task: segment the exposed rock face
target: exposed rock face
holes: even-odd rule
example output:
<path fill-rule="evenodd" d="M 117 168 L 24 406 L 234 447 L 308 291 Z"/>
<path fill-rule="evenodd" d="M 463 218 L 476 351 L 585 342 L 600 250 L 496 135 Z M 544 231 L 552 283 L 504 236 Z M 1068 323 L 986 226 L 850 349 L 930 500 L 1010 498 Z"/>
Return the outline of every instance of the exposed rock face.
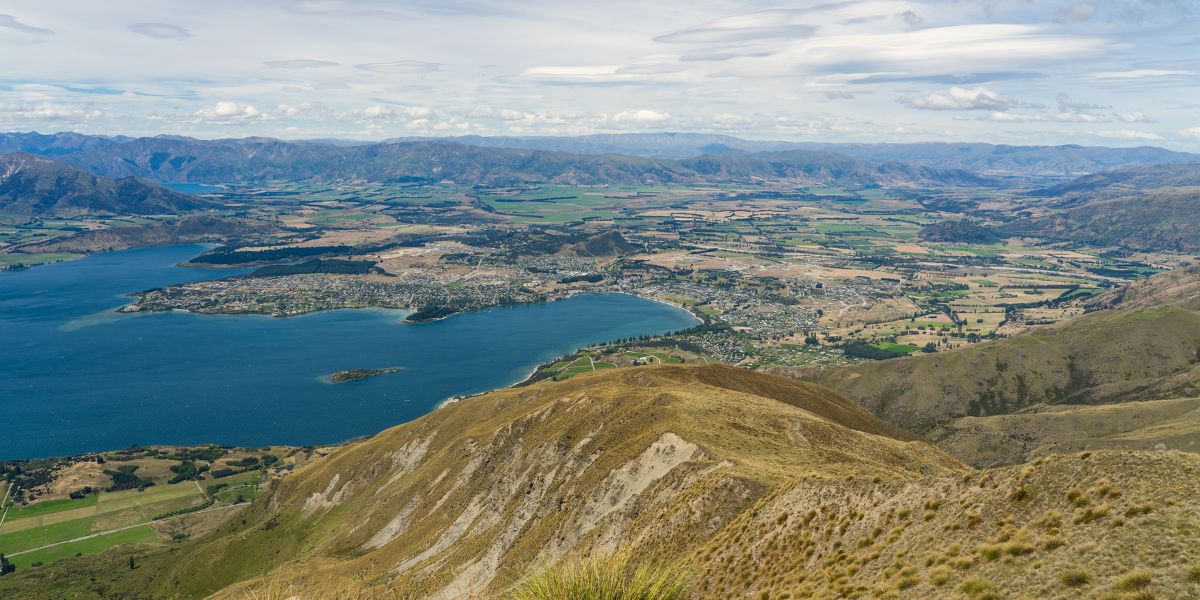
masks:
<path fill-rule="evenodd" d="M 433 598 L 489 597 L 511 585 L 525 570 L 575 556 L 606 555 L 619 549 L 670 554 L 693 551 L 782 483 L 809 472 L 832 478 L 868 473 L 890 480 L 908 480 L 926 473 L 961 473 L 967 468 L 939 450 L 881 422 L 854 403 L 811 384 L 716 366 L 623 369 L 518 389 L 505 390 L 451 404 L 423 418 L 348 447 L 281 482 L 268 502 L 256 503 L 244 526 L 196 549 L 194 560 L 177 561 L 174 574 L 208 591 L 260 573 L 264 564 L 279 565 L 293 578 L 293 559 L 328 565 L 331 574 L 368 569 L 393 586 Z M 231 572 L 210 562 L 228 553 L 246 554 L 257 570 Z"/>

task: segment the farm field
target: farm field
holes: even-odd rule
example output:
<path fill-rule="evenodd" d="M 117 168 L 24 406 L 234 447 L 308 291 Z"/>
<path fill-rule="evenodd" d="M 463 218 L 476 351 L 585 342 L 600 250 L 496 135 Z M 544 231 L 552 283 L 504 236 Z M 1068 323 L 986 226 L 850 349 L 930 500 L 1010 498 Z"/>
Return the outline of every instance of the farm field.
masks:
<path fill-rule="evenodd" d="M 292 451 L 285 447 L 243 451 L 210 447 L 202 449 L 141 449 L 107 453 L 107 464 L 97 464 L 95 457 L 38 460 L 25 466 L 34 474 L 49 468 L 55 474 L 49 481 L 39 476 L 41 498 L 23 505 L 9 501 L 8 515 L 0 526 L 0 549 L 18 568 L 45 565 L 65 557 L 98 553 L 118 545 L 137 543 L 163 543 L 193 533 L 186 520 L 174 522 L 199 511 L 236 511 L 236 505 L 256 499 L 268 477 L 265 464 L 275 464 L 277 473 L 287 473 L 302 457 L 266 460 L 274 452 L 285 454 Z M 113 464 L 128 468 L 144 482 L 142 488 L 107 491 L 109 473 L 117 472 L 106 467 Z M 213 479 L 208 466 L 195 471 L 203 479 L 171 482 L 188 465 L 199 459 L 231 474 Z M 0 480 L 0 498 L 9 491 L 10 482 Z M 205 527 L 221 523 L 221 519 L 204 519 Z M 62 489 L 72 490 L 71 498 L 66 496 Z M 157 523 L 171 523 L 170 527 L 157 527 Z"/>

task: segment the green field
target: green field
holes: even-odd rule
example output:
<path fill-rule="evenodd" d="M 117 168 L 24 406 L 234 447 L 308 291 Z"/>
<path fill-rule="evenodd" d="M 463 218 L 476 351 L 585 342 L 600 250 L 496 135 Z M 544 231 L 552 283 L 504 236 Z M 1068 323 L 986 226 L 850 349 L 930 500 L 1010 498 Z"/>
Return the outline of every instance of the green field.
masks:
<path fill-rule="evenodd" d="M 7 520 L 16 520 L 50 514 L 57 512 L 90 506 L 95 506 L 99 496 L 91 495 L 78 500 L 67 499 L 43 501 L 25 507 L 9 509 Z"/>
<path fill-rule="evenodd" d="M 899 344 L 891 342 L 882 342 L 884 343 L 875 344 L 875 347 L 884 350 L 900 353 L 911 353 L 919 349 L 917 346 L 906 344 Z"/>
<path fill-rule="evenodd" d="M 91 495 L 78 500 L 61 499 L 41 501 L 26 507 L 11 509 L 0 534 L 0 552 L 10 556 L 15 553 L 31 551 L 14 559 L 18 565 L 30 565 L 35 562 L 48 563 L 61 558 L 78 554 L 94 554 L 116 545 L 156 539 L 154 532 L 145 524 L 155 516 L 194 505 L 203 497 L 194 482 L 187 481 L 176 484 L 151 486 L 142 491 L 128 490 Z M 224 478 L 232 483 L 257 483 L 259 473 L 252 472 Z M 95 538 L 43 548 L 49 545 L 86 536 L 99 533 Z M 251 499 L 258 494 L 252 486 L 242 493 L 244 499 Z"/>
<path fill-rule="evenodd" d="M 61 253 L 32 253 L 28 254 L 0 254 L 0 267 L 19 264 L 31 266 L 80 258 L 84 255 L 79 254 Z"/>
<path fill-rule="evenodd" d="M 147 525 L 139 526 L 68 543 L 53 546 L 11 557 L 12 562 L 19 568 L 32 566 L 36 563 L 48 564 L 60 559 L 80 555 L 88 555 L 97 554 L 118 545 L 125 544 L 157 541 L 157 534 Z"/>
<path fill-rule="evenodd" d="M 53 543 L 84 536 L 90 534 L 94 519 L 90 517 L 71 520 L 35 528 L 0 534 L 0 552 L 7 555 L 44 546 Z"/>

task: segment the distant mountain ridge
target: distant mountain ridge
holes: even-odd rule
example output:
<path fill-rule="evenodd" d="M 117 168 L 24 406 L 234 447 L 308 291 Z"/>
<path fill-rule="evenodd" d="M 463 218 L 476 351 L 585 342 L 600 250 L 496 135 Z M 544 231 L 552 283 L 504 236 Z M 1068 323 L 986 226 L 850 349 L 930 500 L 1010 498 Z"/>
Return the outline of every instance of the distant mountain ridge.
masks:
<path fill-rule="evenodd" d="M 1085 176 L 1063 184 L 1031 192 L 1030 197 L 1047 198 L 1045 206 L 1053 211 L 1043 215 L 1017 220 L 1003 227 L 1007 233 L 1065 240 L 1100 246 L 1115 246 L 1135 250 L 1190 252 L 1200 251 L 1200 162 L 1119 169 Z"/>
<path fill-rule="evenodd" d="M 79 168 L 111 177 L 134 176 L 169 182 L 221 183 L 233 181 L 294 180 L 346 181 L 453 181 L 464 184 L 506 185 L 540 183 L 571 185 L 633 185 L 688 184 L 785 179 L 801 183 L 909 186 L 944 185 L 995 185 L 989 180 L 960 169 L 944 170 L 895 162 L 878 165 L 831 153 L 796 150 L 755 153 L 722 153 L 677 160 L 610 154 L 574 154 L 555 151 L 486 147 L 447 141 L 415 141 L 350 145 L 257 138 L 206 140 L 176 137 L 132 138 L 64 134 L 0 133 L 0 151 L 17 151 L 50 156 Z"/>
<path fill-rule="evenodd" d="M 683 159 L 701 155 L 734 152 L 752 153 L 797 150 L 835 153 L 859 160 L 878 163 L 896 161 L 940 169 L 965 169 L 985 175 L 1030 176 L 1072 176 L 1129 166 L 1200 161 L 1200 155 L 1146 146 L 1130 148 L 1092 147 L 1074 145 L 1044 146 L 1020 146 L 962 142 L 886 143 L 838 143 L 747 140 L 728 135 L 685 133 L 629 133 L 625 134 L 600 134 L 572 137 L 545 136 L 499 137 L 469 136 L 438 138 L 398 138 L 394 141 L 409 141 L 437 139 L 479 146 L 549 150 L 587 154 L 623 154 L 658 158 Z"/>
<path fill-rule="evenodd" d="M 114 179 L 89 173 L 63 163 L 30 154 L 18 152 L 0 155 L 0 214 L 28 217 L 48 216 L 67 217 L 86 215 L 139 215 L 189 212 L 215 207 L 211 202 L 167 189 L 154 183 L 133 177 Z"/>

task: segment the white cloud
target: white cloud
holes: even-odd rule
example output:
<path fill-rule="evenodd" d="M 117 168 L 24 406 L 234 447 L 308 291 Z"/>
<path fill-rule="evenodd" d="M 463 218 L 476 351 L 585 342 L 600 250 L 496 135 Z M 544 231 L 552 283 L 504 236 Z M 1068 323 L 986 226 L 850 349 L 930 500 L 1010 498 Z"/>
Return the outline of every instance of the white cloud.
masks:
<path fill-rule="evenodd" d="M 9 129 L 69 129 L 138 135 L 172 133 L 210 137 L 241 135 L 384 138 L 398 132 L 470 131 L 491 134 L 520 130 L 530 135 L 665 130 L 721 131 L 744 137 L 824 141 L 889 141 L 948 138 L 1006 143 L 1070 143 L 1096 129 L 1140 129 L 1145 122 L 1178 149 L 1200 151 L 1200 139 L 1178 133 L 1194 126 L 1200 69 L 1183 50 L 1195 42 L 1195 32 L 1178 13 L 1183 0 L 1111 0 L 979 0 L 822 0 L 783 4 L 794 8 L 762 11 L 763 3 L 610 0 L 602 3 L 390 2 L 383 0 L 284 0 L 280 2 L 207 3 L 202 10 L 184 0 L 161 0 L 150 5 L 62 0 L 57 11 L 35 3 L 1 11 L 17 15 L 11 21 L 0 15 L 0 45 L 13 56 L 0 74 L 0 104 L 23 107 L 24 121 L 0 112 Z M 899 96 L 924 110 L 900 110 Z M 505 44 L 481 44 L 482 35 Z M 1056 104 L 1059 90 L 1071 95 Z"/>
<path fill-rule="evenodd" d="M 1095 132 L 1097 136 L 1108 138 L 1148 140 L 1159 140 L 1164 138 L 1156 133 L 1137 130 L 1127 130 L 1107 130 Z"/>
<path fill-rule="evenodd" d="M 1156 121 L 1141 112 L 1135 111 L 1133 112 L 1123 112 L 1113 113 L 1114 118 L 1120 122 L 1129 123 L 1152 123 Z"/>
<path fill-rule="evenodd" d="M 1064 93 L 1059 93 L 1056 98 L 1060 112 L 1078 112 L 1086 110 L 1097 110 L 1110 108 L 1110 106 L 1079 101 L 1074 100 Z"/>
<path fill-rule="evenodd" d="M 1179 77 L 1195 75 L 1195 71 L 1181 70 L 1147 69 L 1135 69 L 1131 70 L 1104 72 L 1094 73 L 1092 77 L 1098 79 L 1132 79 L 1162 77 Z"/>
<path fill-rule="evenodd" d="M 1180 133 L 1182 136 L 1195 139 L 1200 141 L 1200 127 L 1194 127 L 1181 130 Z"/>
<path fill-rule="evenodd" d="M 793 39 L 812 36 L 818 28 L 805 21 L 805 17 L 814 11 L 801 9 L 772 9 L 759 12 L 719 18 L 702 24 L 657 37 L 656 41 L 670 43 L 727 43 L 776 38 Z"/>
<path fill-rule="evenodd" d="M 379 105 L 372 105 L 361 111 L 361 116 L 370 119 L 376 119 L 394 116 L 395 112 L 392 108 Z"/>
<path fill-rule="evenodd" d="M 194 117 L 202 121 L 214 124 L 227 125 L 236 125 L 249 123 L 270 117 L 262 114 L 255 106 L 248 104 L 242 104 L 230 101 L 218 101 L 214 105 L 199 110 L 194 113 Z"/>
<path fill-rule="evenodd" d="M 0 119 L 15 123 L 23 120 L 36 121 L 59 121 L 72 122 L 98 118 L 102 116 L 102 112 L 94 108 L 77 106 L 48 102 L 40 102 L 31 104 L 11 103 L 0 103 Z"/>
<path fill-rule="evenodd" d="M 16 17 L 6 14 L 0 14 L 0 28 L 11 29 L 25 33 L 38 34 L 50 34 L 54 33 L 52 30 L 28 25 L 19 21 Z"/>
<path fill-rule="evenodd" d="M 1086 21 L 1092 17 L 1097 11 L 1096 5 L 1089 2 L 1083 2 L 1061 9 L 1056 13 L 1055 22 L 1060 23 L 1076 23 Z"/>
<path fill-rule="evenodd" d="M 529 80 L 551 83 L 596 83 L 630 81 L 640 81 L 645 79 L 644 75 L 622 71 L 622 65 L 588 65 L 586 66 L 540 66 L 527 69 L 523 72 L 523 77 Z"/>
<path fill-rule="evenodd" d="M 666 121 L 670 119 L 671 114 L 648 109 L 641 109 L 630 111 L 622 111 L 613 116 L 613 121 L 618 123 L 625 122 L 648 123 L 657 123 Z"/>
<path fill-rule="evenodd" d="M 393 74 L 417 74 L 438 71 L 441 67 L 440 63 L 412 60 L 395 61 L 358 64 L 356 68 L 371 72 Z"/>
<path fill-rule="evenodd" d="M 141 35 L 155 38 L 181 40 L 192 37 L 192 34 L 186 29 L 176 25 L 164 23 L 142 22 L 144 23 L 137 23 L 127 26 L 130 30 Z"/>
<path fill-rule="evenodd" d="M 1036 113 L 995 112 L 988 116 L 986 120 L 1005 123 L 1034 122 L 1080 123 L 1103 123 L 1112 122 L 1109 118 L 1081 112 Z"/>
<path fill-rule="evenodd" d="M 943 111 L 948 110 L 983 110 L 1006 111 L 1017 106 L 1016 102 L 1006 98 L 997 92 L 985 87 L 964 88 L 960 87 L 953 87 L 948 90 L 940 92 L 933 92 L 921 97 L 913 98 L 904 97 L 898 98 L 897 102 L 914 109 Z"/>
<path fill-rule="evenodd" d="M 271 116 L 276 117 L 296 118 L 297 117 L 314 113 L 317 107 L 310 103 L 301 103 L 296 105 L 280 104 L 271 112 Z"/>
<path fill-rule="evenodd" d="M 286 60 L 273 60 L 263 62 L 263 65 L 269 68 L 280 69 L 309 69 L 335 66 L 339 63 L 329 61 L 305 59 L 288 59 Z"/>

